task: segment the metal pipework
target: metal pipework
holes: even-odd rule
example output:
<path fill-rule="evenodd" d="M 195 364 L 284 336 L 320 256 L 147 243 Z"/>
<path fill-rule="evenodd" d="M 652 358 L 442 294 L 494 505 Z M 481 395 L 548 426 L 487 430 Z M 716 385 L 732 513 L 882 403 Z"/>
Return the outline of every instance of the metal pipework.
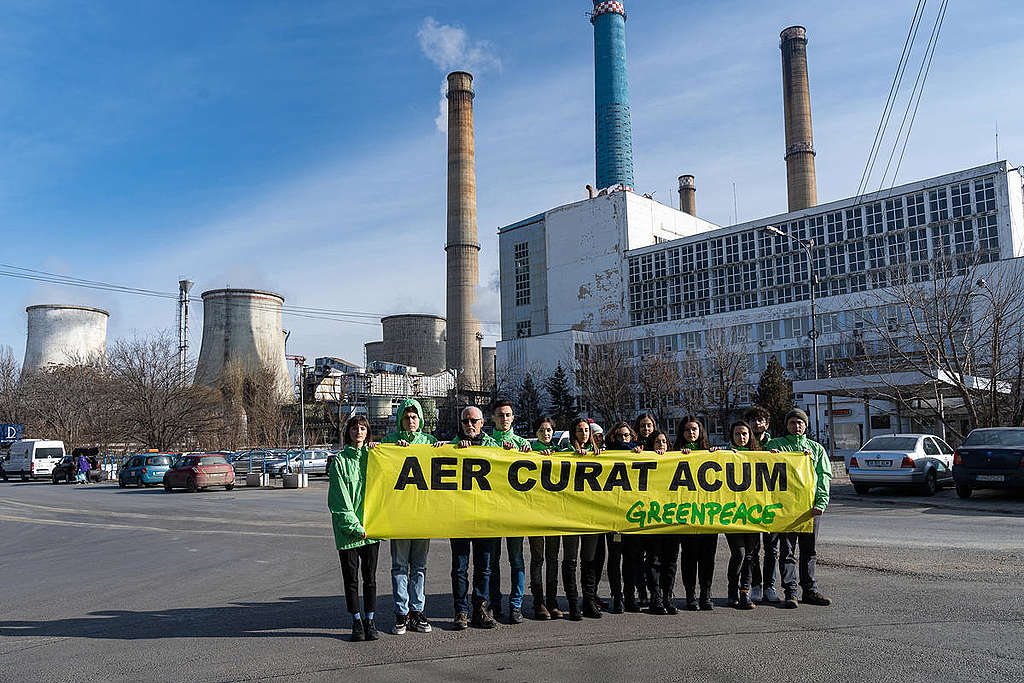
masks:
<path fill-rule="evenodd" d="M 591 21 L 594 27 L 595 71 L 595 116 L 596 188 L 600 190 L 610 186 L 621 185 L 632 189 L 634 181 L 630 112 L 626 63 L 625 28 L 626 13 L 622 1 L 594 0 L 594 9 L 591 15 Z"/>
<path fill-rule="evenodd" d="M 783 90 L 784 99 L 788 200 L 789 211 L 794 211 L 817 205 L 816 179 L 810 101 L 806 48 L 806 28 L 799 26 L 793 26 L 783 30 L 780 35 L 780 47 L 782 54 Z"/>
<path fill-rule="evenodd" d="M 447 339 L 445 353 L 447 368 L 459 371 L 458 387 L 463 390 L 478 390 L 481 383 L 480 353 L 477 338 L 481 335 L 479 323 L 472 314 L 475 290 L 479 283 L 476 189 L 472 75 L 463 71 L 449 73 L 447 79 L 448 123 L 447 254 Z"/>
<path fill-rule="evenodd" d="M 679 185 L 678 194 L 679 192 L 680 211 L 696 216 L 695 199 L 695 179 L 693 175 L 683 175 L 678 177 Z"/>

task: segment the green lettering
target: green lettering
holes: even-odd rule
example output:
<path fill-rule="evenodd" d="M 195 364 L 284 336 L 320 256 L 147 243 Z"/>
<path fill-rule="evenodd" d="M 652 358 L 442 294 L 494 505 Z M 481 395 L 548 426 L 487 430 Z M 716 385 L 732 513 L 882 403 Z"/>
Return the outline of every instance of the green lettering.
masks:
<path fill-rule="evenodd" d="M 705 514 L 705 509 L 703 504 L 699 505 L 699 506 L 695 503 L 691 505 L 691 524 L 697 523 L 704 524 L 706 519 Z"/>
<path fill-rule="evenodd" d="M 733 515 L 736 504 L 732 502 L 725 505 L 722 509 L 720 517 L 720 522 L 723 524 L 731 524 L 733 519 Z"/>
<path fill-rule="evenodd" d="M 676 512 L 676 523 L 684 525 L 688 524 L 689 511 L 690 505 L 689 503 L 679 503 Z"/>
<path fill-rule="evenodd" d="M 766 525 L 770 524 L 774 521 L 775 515 L 775 511 L 783 509 L 783 505 L 778 503 L 765 506 L 762 515 L 762 523 Z"/>
<path fill-rule="evenodd" d="M 660 504 L 656 501 L 649 501 L 649 508 L 647 514 L 647 523 L 656 522 L 661 523 L 660 514 Z"/>
<path fill-rule="evenodd" d="M 646 516 L 643 502 L 638 500 L 633 503 L 626 513 L 626 520 L 631 523 L 638 524 L 643 528 Z"/>
<path fill-rule="evenodd" d="M 746 514 L 747 514 L 747 510 L 746 506 L 743 502 L 739 502 L 737 506 L 735 512 L 733 516 L 733 524 L 739 524 L 742 520 L 743 524 L 748 522 Z"/>
<path fill-rule="evenodd" d="M 666 503 L 662 508 L 662 519 L 665 524 L 670 524 L 674 523 L 673 515 L 675 515 L 677 503 Z"/>
<path fill-rule="evenodd" d="M 750 506 L 747 510 L 747 516 L 749 520 L 752 524 L 762 524 L 761 513 L 762 513 L 761 504 Z M 754 515 L 756 510 L 758 515 L 756 518 Z"/>

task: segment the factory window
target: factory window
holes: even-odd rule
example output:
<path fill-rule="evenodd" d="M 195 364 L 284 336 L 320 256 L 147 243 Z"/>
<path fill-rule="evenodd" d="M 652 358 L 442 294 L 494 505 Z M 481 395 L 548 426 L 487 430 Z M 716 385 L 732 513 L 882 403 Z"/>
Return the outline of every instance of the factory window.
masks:
<path fill-rule="evenodd" d="M 829 252 L 829 265 L 830 273 L 834 276 L 843 275 L 846 271 L 846 257 L 844 245 L 833 245 L 828 248 Z"/>
<path fill-rule="evenodd" d="M 725 237 L 726 259 L 726 263 L 737 263 L 740 259 L 740 254 L 739 245 L 740 237 L 738 234 Z"/>
<path fill-rule="evenodd" d="M 683 333 L 683 342 L 686 349 L 696 349 L 700 347 L 701 337 L 698 331 Z"/>
<path fill-rule="evenodd" d="M 774 276 L 775 272 L 773 262 L 770 260 L 765 260 L 760 262 L 759 266 L 761 283 L 761 288 L 768 288 L 774 286 Z"/>
<path fill-rule="evenodd" d="M 880 238 L 871 238 L 867 240 L 868 254 L 870 266 L 871 269 L 885 268 L 885 246 L 884 239 Z"/>
<path fill-rule="evenodd" d="M 957 218 L 971 215 L 971 200 L 970 183 L 963 183 L 961 184 L 952 186 L 951 191 L 951 195 L 952 217 Z"/>
<path fill-rule="evenodd" d="M 806 240 L 807 238 L 806 224 L 804 220 L 794 221 L 790 226 L 789 234 L 800 240 Z"/>
<path fill-rule="evenodd" d="M 653 270 L 654 278 L 664 278 L 666 275 L 666 255 L 664 251 L 660 251 L 653 254 Z"/>
<path fill-rule="evenodd" d="M 776 254 L 780 254 L 789 252 L 791 248 L 791 241 L 786 235 L 776 235 L 774 238 L 774 251 Z"/>
<path fill-rule="evenodd" d="M 892 231 L 901 230 L 905 227 L 904 216 L 903 202 L 902 197 L 886 201 L 886 221 L 888 230 Z"/>
<path fill-rule="evenodd" d="M 865 275 L 861 274 L 859 275 L 854 275 L 849 278 L 849 292 L 855 292 L 866 291 L 867 287 L 867 280 Z M 860 255 L 863 256 L 863 250 Z"/>
<path fill-rule="evenodd" d="M 763 341 L 773 341 L 776 337 L 778 326 L 778 321 L 772 321 L 768 322 L 760 323 L 760 339 Z"/>
<path fill-rule="evenodd" d="M 929 206 L 931 214 L 931 221 L 934 222 L 941 220 L 945 220 L 949 219 L 948 202 L 945 188 L 938 189 L 929 191 Z"/>
<path fill-rule="evenodd" d="M 725 295 L 726 279 L 726 271 L 722 268 L 718 268 L 712 271 L 713 275 L 713 293 L 715 297 Z"/>
<path fill-rule="evenodd" d="M 756 263 L 751 262 L 742 264 L 743 291 L 748 291 L 757 290 L 757 276 Z"/>
<path fill-rule="evenodd" d="M 515 295 L 515 306 L 529 305 L 531 300 L 530 273 L 529 252 L 528 243 L 523 242 L 514 244 Z"/>
<path fill-rule="evenodd" d="M 754 246 L 755 244 L 754 233 L 749 231 L 741 234 L 741 256 L 744 261 L 755 259 L 755 251 Z"/>
<path fill-rule="evenodd" d="M 972 222 L 969 218 L 968 220 L 958 221 L 954 221 L 954 245 L 956 253 L 960 254 L 968 252 L 973 250 L 974 243 L 973 228 Z"/>
<path fill-rule="evenodd" d="M 776 284 L 781 285 L 786 285 L 791 282 L 790 263 L 790 257 L 787 253 L 776 258 L 775 275 Z"/>
<path fill-rule="evenodd" d="M 694 269 L 701 270 L 708 268 L 708 242 L 701 242 L 695 245 Z"/>
<path fill-rule="evenodd" d="M 936 225 L 931 227 L 932 245 L 932 258 L 936 260 L 950 257 L 952 253 L 951 226 L 949 222 Z"/>
<path fill-rule="evenodd" d="M 849 270 L 852 272 L 860 271 L 865 269 L 865 245 L 863 241 L 859 240 L 849 244 L 847 254 L 848 258 Z"/>
<path fill-rule="evenodd" d="M 710 302 L 708 299 L 703 299 L 697 301 L 697 315 L 702 316 L 710 315 L 710 309 L 711 311 Z"/>
<path fill-rule="evenodd" d="M 675 277 L 668 280 L 669 300 L 669 304 L 677 304 L 681 303 L 681 283 L 679 277 Z"/>
<path fill-rule="evenodd" d="M 979 249 L 983 251 L 988 250 L 998 251 L 999 247 L 998 236 L 998 223 L 996 215 L 989 215 L 977 218 Z"/>
<path fill-rule="evenodd" d="M 652 279 L 653 275 L 653 258 L 651 254 L 645 254 L 640 257 L 640 282 L 646 282 Z"/>
<path fill-rule="evenodd" d="M 807 218 L 808 232 L 808 236 L 817 245 L 823 245 L 825 242 L 825 221 L 823 216 L 820 215 Z"/>
<path fill-rule="evenodd" d="M 632 258 L 629 262 L 629 282 L 633 284 L 640 282 L 640 273 L 639 258 Z"/>
<path fill-rule="evenodd" d="M 710 296 L 709 285 L 709 275 L 707 271 L 704 271 L 697 274 L 696 282 L 697 288 L 697 293 L 696 297 L 699 299 L 705 299 Z"/>
<path fill-rule="evenodd" d="M 668 251 L 667 259 L 668 257 L 668 262 L 667 266 L 669 275 L 678 275 L 680 272 L 680 268 L 679 249 L 672 249 Z"/>
<path fill-rule="evenodd" d="M 911 278 L 913 282 L 923 282 L 929 280 L 929 267 L 927 263 L 915 264 L 911 266 Z"/>
<path fill-rule="evenodd" d="M 927 231 L 923 228 L 912 230 L 908 233 L 909 238 L 910 258 L 910 262 L 919 262 L 928 260 L 927 239 Z"/>
<path fill-rule="evenodd" d="M 805 255 L 802 253 L 798 255 L 794 255 L 792 264 L 793 280 L 794 284 L 808 280 L 809 276 L 809 265 Z"/>
<path fill-rule="evenodd" d="M 840 313 L 832 312 L 820 314 L 818 317 L 818 325 L 822 334 L 831 334 L 841 331 L 840 320 Z"/>
<path fill-rule="evenodd" d="M 890 265 L 894 265 L 901 264 L 906 262 L 906 233 L 888 234 L 888 241 L 889 261 Z"/>
<path fill-rule="evenodd" d="M 793 292 L 792 287 L 783 287 L 778 290 L 778 304 L 793 303 Z"/>
<path fill-rule="evenodd" d="M 761 305 L 766 306 L 776 305 L 775 304 L 777 300 L 777 294 L 776 290 L 772 289 L 763 289 L 760 296 L 761 300 Z"/>
<path fill-rule="evenodd" d="M 723 239 L 715 239 L 710 242 L 711 246 L 711 264 L 713 267 L 722 265 L 724 261 L 723 252 Z"/>
<path fill-rule="evenodd" d="M 681 277 L 682 281 L 682 295 L 683 301 L 687 302 L 692 301 L 695 297 L 695 275 L 691 272 L 685 274 Z"/>
<path fill-rule="evenodd" d="M 532 325 L 530 320 L 526 320 L 524 321 L 518 321 L 516 325 L 516 336 L 521 338 L 531 336 L 532 332 Z"/>
<path fill-rule="evenodd" d="M 871 235 L 879 234 L 884 230 L 882 204 L 880 203 L 865 205 L 866 219 L 866 234 Z"/>
<path fill-rule="evenodd" d="M 759 234 L 759 240 L 760 256 L 765 257 L 773 255 L 773 242 L 774 236 L 769 232 L 762 230 Z"/>
<path fill-rule="evenodd" d="M 835 243 L 843 241 L 844 237 L 844 232 L 843 221 L 841 212 L 829 213 L 826 218 L 828 242 Z"/>
<path fill-rule="evenodd" d="M 859 206 L 845 211 L 846 232 L 846 239 L 851 240 L 863 237 L 863 224 L 862 207 Z"/>
<path fill-rule="evenodd" d="M 806 328 L 806 319 L 802 317 L 786 319 L 786 329 L 788 337 L 799 338 L 805 334 Z"/>
<path fill-rule="evenodd" d="M 924 194 L 921 193 L 907 197 L 907 223 L 909 227 L 912 227 L 924 225 L 927 221 L 926 215 Z"/>
<path fill-rule="evenodd" d="M 827 268 L 828 264 L 828 255 L 827 250 L 824 246 L 821 248 L 816 248 L 812 250 L 814 262 L 815 275 L 819 280 L 828 276 L 828 272 Z"/>
<path fill-rule="evenodd" d="M 753 332 L 752 325 L 736 325 L 731 328 L 731 334 L 730 334 L 732 343 L 747 343 L 751 341 L 751 337 Z"/>
<path fill-rule="evenodd" d="M 975 182 L 975 208 L 977 213 L 982 213 L 995 210 L 995 197 L 994 182 L 992 178 L 987 178 Z"/>

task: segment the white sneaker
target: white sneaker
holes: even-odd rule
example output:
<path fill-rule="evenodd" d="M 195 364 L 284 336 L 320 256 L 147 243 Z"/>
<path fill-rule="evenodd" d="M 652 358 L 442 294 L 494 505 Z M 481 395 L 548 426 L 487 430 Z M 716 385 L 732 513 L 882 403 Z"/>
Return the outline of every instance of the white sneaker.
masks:
<path fill-rule="evenodd" d="M 753 602 L 760 602 L 762 599 L 762 595 L 763 595 L 761 586 L 752 586 L 750 592 L 750 600 Z"/>
<path fill-rule="evenodd" d="M 775 590 L 774 587 L 767 586 L 763 588 L 763 594 L 762 601 L 768 603 L 774 604 L 780 602 L 780 599 Z"/>

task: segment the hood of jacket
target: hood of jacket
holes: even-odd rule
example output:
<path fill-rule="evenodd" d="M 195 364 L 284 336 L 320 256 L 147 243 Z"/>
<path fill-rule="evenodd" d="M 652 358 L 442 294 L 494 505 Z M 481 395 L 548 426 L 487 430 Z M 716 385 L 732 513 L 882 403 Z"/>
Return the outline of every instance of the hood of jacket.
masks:
<path fill-rule="evenodd" d="M 419 416 L 419 424 L 417 428 L 413 433 L 422 431 L 424 420 L 422 405 L 415 398 L 405 398 L 399 405 L 397 416 L 397 430 L 399 434 L 406 433 L 410 433 L 405 431 L 402 426 L 402 419 L 407 409 L 412 407 Z"/>

